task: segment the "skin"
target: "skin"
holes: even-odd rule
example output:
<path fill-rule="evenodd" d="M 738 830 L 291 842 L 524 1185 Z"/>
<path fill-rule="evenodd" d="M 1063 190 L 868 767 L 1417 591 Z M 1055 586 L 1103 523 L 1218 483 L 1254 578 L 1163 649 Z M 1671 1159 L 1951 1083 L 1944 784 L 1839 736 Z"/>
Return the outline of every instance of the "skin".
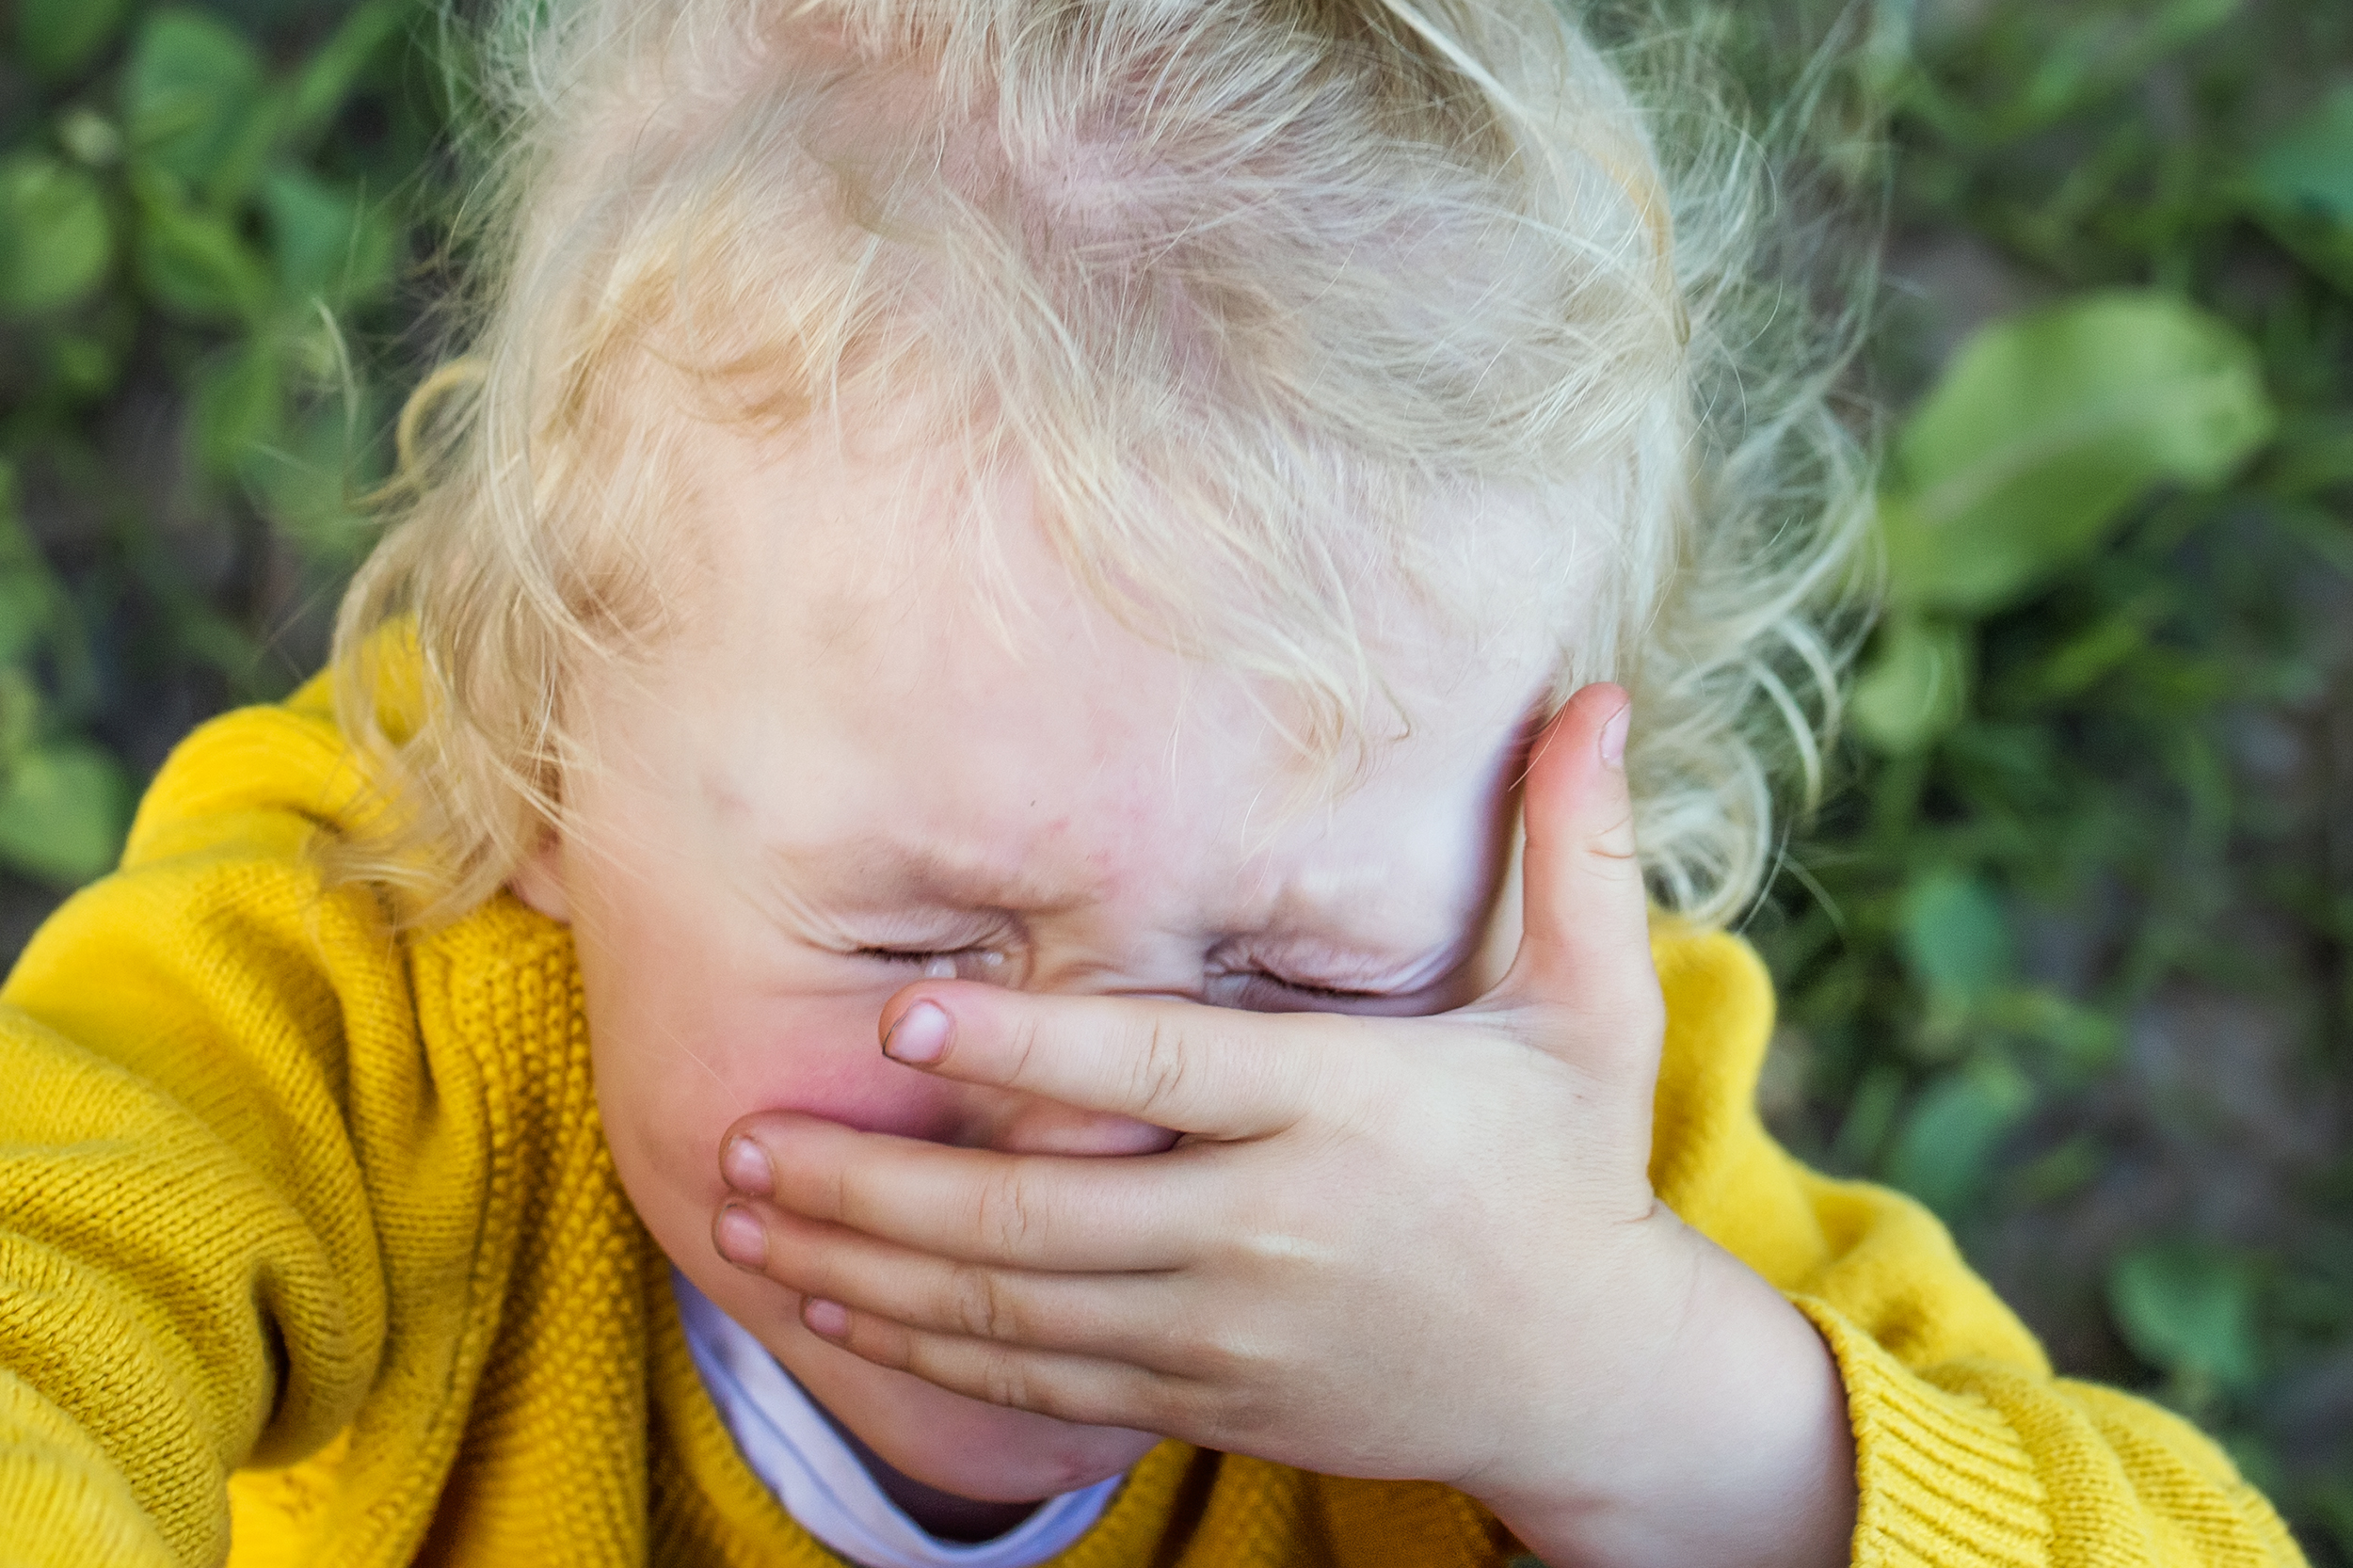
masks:
<path fill-rule="evenodd" d="M 956 495 L 918 456 L 712 435 L 688 514 L 699 552 L 693 628 L 642 667 L 589 673 L 570 694 L 588 760 L 565 778 L 567 824 L 516 876 L 518 894 L 575 930 L 604 1122 L 620 1177 L 659 1244 L 855 1435 L 886 1488 L 939 1533 L 1002 1529 L 1036 1499 L 1120 1472 L 1163 1434 L 1337 1474 L 1439 1479 L 1479 1496 L 1550 1563 L 1844 1561 L 1854 1509 L 1843 1392 L 1822 1341 L 1779 1293 L 1657 1204 L 1648 1185 L 1649 1113 L 1663 1020 L 1622 771 L 1625 696 L 1590 686 L 1529 744 L 1546 672 L 1538 635 L 1453 638 L 1392 603 L 1380 661 L 1405 719 L 1349 791 L 1314 789 L 1278 728 L 1279 697 L 1138 638 L 1067 581 L 1009 488 L 995 507 L 1014 614 L 992 616 L 947 533 Z M 1503 870 L 1524 796 L 1525 863 Z"/>

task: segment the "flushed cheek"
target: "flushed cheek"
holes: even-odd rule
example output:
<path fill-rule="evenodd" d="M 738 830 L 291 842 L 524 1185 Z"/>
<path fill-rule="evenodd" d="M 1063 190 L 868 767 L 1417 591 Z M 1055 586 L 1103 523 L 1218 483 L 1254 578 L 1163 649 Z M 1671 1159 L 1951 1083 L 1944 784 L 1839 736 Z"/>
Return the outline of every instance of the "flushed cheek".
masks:
<path fill-rule="evenodd" d="M 860 1128 L 921 1138 L 947 1138 L 955 1126 L 954 1087 L 887 1059 L 876 1043 L 875 1021 L 886 995 L 697 1009 L 698 1016 L 658 1022 L 625 1007 L 600 1018 L 592 991 L 590 1013 L 600 1102 L 616 1161 L 632 1191 L 648 1180 L 714 1206 L 725 1194 L 717 1171 L 721 1138 L 734 1121 L 755 1111 L 795 1110 Z"/>

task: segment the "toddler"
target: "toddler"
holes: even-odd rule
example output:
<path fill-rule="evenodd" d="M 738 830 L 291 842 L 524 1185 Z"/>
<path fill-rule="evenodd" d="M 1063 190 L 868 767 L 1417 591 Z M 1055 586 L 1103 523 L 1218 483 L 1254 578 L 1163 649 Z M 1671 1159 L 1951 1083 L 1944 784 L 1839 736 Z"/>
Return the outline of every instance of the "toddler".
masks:
<path fill-rule="evenodd" d="M 1757 961 L 1717 926 L 1755 894 L 1768 857 L 1773 759 L 1808 760 L 1835 663 L 1810 616 L 1840 577 L 1861 486 L 1813 371 L 1769 362 L 1792 337 L 1749 327 L 1741 167 L 1674 152 L 1705 105 L 1637 97 L 1548 0 L 520 0 L 486 38 L 493 123 L 462 350 L 410 405 L 399 517 L 346 600 L 332 675 L 191 737 L 150 792 L 118 874 L 70 903 L 27 949 L 0 1013 L 0 1558 L 11 1564 L 1658 1564 L 2288 1562 L 2295 1547 L 2212 1446 L 2156 1408 L 2065 1381 L 1910 1201 L 1804 1172 L 1768 1141 L 1751 1105 L 1771 1005 Z"/>

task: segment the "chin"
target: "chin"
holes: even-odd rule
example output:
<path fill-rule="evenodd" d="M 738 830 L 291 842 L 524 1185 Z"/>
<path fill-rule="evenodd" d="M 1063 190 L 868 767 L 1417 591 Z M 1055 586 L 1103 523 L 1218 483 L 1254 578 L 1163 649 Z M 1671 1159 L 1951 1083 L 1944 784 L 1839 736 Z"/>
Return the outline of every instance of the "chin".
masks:
<path fill-rule="evenodd" d="M 670 1172 L 628 1136 L 614 1136 L 611 1118 L 607 1128 L 617 1174 L 659 1246 L 714 1304 L 752 1333 L 822 1407 L 888 1465 L 925 1486 L 977 1502 L 1029 1502 L 1090 1485 L 1125 1471 L 1160 1440 L 1155 1434 L 1128 1429 L 1073 1423 L 955 1394 L 907 1373 L 878 1366 L 815 1336 L 799 1321 L 797 1298 L 764 1279 L 738 1271 L 719 1257 L 709 1241 L 709 1217 L 726 1197 L 712 1160 L 705 1171 L 682 1161 Z"/>
<path fill-rule="evenodd" d="M 712 1255 L 680 1257 L 681 1248 L 665 1249 L 707 1297 L 753 1334 L 817 1403 L 891 1468 L 933 1489 L 978 1502 L 1031 1502 L 1093 1484 L 1127 1470 L 1161 1439 L 1142 1431 L 1070 1422 L 952 1393 L 905 1372 L 878 1366 L 814 1335 L 797 1318 L 797 1303 L 764 1280 L 743 1273 Z"/>
<path fill-rule="evenodd" d="M 794 1324 L 794 1340 L 768 1345 L 810 1395 L 890 1466 L 931 1488 L 979 1502 L 1029 1502 L 1079 1489 L 1124 1472 L 1161 1440 L 1154 1434 L 1129 1429 L 1079 1424 L 957 1395 L 905 1373 L 869 1363 Z"/>

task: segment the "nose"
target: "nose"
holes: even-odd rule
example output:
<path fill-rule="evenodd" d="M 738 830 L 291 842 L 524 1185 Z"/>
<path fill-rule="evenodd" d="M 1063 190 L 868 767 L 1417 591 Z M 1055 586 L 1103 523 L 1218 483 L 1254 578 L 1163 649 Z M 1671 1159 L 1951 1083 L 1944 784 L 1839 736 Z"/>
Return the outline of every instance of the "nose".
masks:
<path fill-rule="evenodd" d="M 953 1141 L 1004 1152 L 1091 1156 L 1151 1154 L 1167 1150 L 1182 1134 L 1127 1116 L 1079 1107 L 1027 1093 L 983 1090 L 982 1100 L 968 1110 L 964 1135 Z M 1101 975 L 1047 971 L 1032 975 L 1031 983 L 1035 989 L 1119 996 L 1135 1000 L 1196 1002 L 1199 999 L 1181 990 L 1163 986 L 1104 984 Z"/>

